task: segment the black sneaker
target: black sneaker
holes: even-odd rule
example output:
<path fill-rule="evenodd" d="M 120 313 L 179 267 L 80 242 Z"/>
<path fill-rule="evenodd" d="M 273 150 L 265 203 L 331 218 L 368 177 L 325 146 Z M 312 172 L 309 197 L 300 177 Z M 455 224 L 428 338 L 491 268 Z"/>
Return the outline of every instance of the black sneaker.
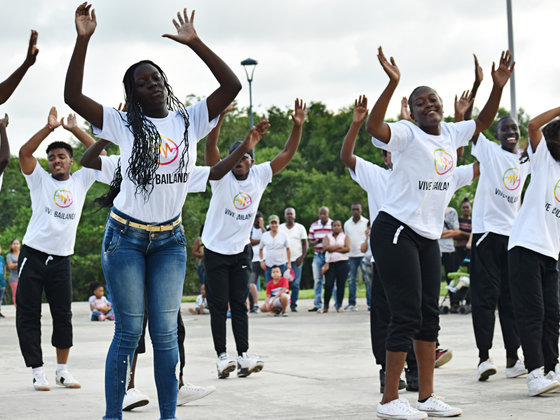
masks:
<path fill-rule="evenodd" d="M 291 308 L 291 312 L 296 312 L 297 313 L 298 312 L 296 308 Z"/>
<path fill-rule="evenodd" d="M 5 318 L 5 317 L 1 312 L 0 314 L 0 318 Z"/>
<path fill-rule="evenodd" d="M 259 312 L 259 308 L 258 305 L 252 305 L 254 306 L 250 309 L 250 313 L 257 313 Z"/>
<path fill-rule="evenodd" d="M 317 312 L 319 308 L 315 307 L 314 307 L 310 309 L 308 309 L 308 312 Z"/>
<path fill-rule="evenodd" d="M 380 393 L 384 393 L 385 383 L 385 371 L 382 369 L 380 369 Z M 405 380 L 399 379 L 399 390 L 401 390 L 405 388 L 406 386 Z"/>
<path fill-rule="evenodd" d="M 406 368 L 405 370 L 406 384 L 406 390 L 409 391 L 418 392 L 419 388 L 418 370 L 414 368 L 414 370 Z"/>

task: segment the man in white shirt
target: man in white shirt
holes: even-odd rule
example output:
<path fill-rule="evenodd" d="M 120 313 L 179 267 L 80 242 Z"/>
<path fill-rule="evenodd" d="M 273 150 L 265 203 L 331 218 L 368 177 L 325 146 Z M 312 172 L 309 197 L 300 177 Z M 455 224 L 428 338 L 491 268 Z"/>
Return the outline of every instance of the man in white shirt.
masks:
<path fill-rule="evenodd" d="M 357 311 L 356 299 L 357 293 L 357 282 L 358 266 L 361 270 L 361 264 L 364 254 L 361 250 L 361 245 L 367 229 L 368 219 L 362 216 L 362 205 L 359 203 L 353 203 L 351 207 L 352 217 L 344 223 L 344 232 L 350 239 L 351 245 L 351 249 L 348 255 L 350 264 L 349 281 L 349 303 L 345 309 L 347 311 Z M 368 309 L 370 306 L 370 293 L 367 293 L 367 298 Z M 362 269 L 362 275 L 365 280 L 366 276 Z"/>
<path fill-rule="evenodd" d="M 251 268 L 251 273 L 249 282 L 250 290 L 250 298 L 252 298 L 252 306 L 249 312 L 258 312 L 259 308 L 258 304 L 258 300 L 260 288 L 260 276 L 264 275 L 264 271 L 261 267 L 259 254 L 261 237 L 266 230 L 262 213 L 257 211 L 252 229 L 251 230 L 251 238 L 250 240 L 253 251 L 253 256 Z"/>
<path fill-rule="evenodd" d="M 295 222 L 296 216 L 296 212 L 294 208 L 289 207 L 285 209 L 284 217 L 287 222 L 280 225 L 279 230 L 288 236 L 292 267 L 294 274 L 294 279 L 290 284 L 291 302 L 290 307 L 292 312 L 297 312 L 297 302 L 299 294 L 302 269 L 302 265 L 308 250 L 307 232 L 304 226 Z"/>

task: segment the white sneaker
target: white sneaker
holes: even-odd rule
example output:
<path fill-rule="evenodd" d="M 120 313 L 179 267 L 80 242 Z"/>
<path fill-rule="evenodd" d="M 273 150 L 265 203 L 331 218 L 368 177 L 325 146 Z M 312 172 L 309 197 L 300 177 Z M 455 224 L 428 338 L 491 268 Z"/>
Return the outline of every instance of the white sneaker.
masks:
<path fill-rule="evenodd" d="M 215 391 L 217 389 L 213 386 L 201 387 L 186 383 L 178 391 L 177 402 L 177 406 L 179 406 L 202 398 L 207 396 Z"/>
<path fill-rule="evenodd" d="M 230 359 L 227 353 L 222 353 L 217 359 L 216 363 L 218 375 L 220 379 L 229 377 L 229 374 L 235 370 L 236 364 L 234 360 Z"/>
<path fill-rule="evenodd" d="M 356 306 L 352 305 L 348 305 L 348 306 L 344 308 L 344 311 L 358 311 L 358 308 Z"/>
<path fill-rule="evenodd" d="M 560 383 L 560 365 L 558 364 L 554 367 L 556 368 L 552 371 L 549 371 L 545 377 L 550 380 L 554 380 Z M 560 387 L 559 389 L 557 389 L 553 392 L 560 392 Z"/>
<path fill-rule="evenodd" d="M 377 410 L 377 417 L 384 419 L 418 420 L 426 419 L 428 416 L 427 414 L 411 407 L 407 399 L 405 398 L 399 398 L 384 404 L 378 403 Z"/>
<path fill-rule="evenodd" d="M 245 352 L 240 356 L 238 356 L 238 360 L 237 365 L 238 369 L 237 374 L 238 377 L 247 377 L 252 373 L 256 373 L 261 371 L 264 367 L 264 363 L 256 357 L 250 356 Z"/>
<path fill-rule="evenodd" d="M 478 381 L 484 381 L 488 380 L 489 376 L 496 374 L 497 372 L 496 366 L 493 363 L 493 361 L 490 357 L 489 359 L 481 363 L 478 367 Z"/>
<path fill-rule="evenodd" d="M 62 371 L 56 373 L 56 384 L 62 386 L 67 387 L 65 388 L 77 389 L 81 388 L 81 386 L 78 381 L 75 380 L 70 373 L 66 370 L 62 370 Z"/>
<path fill-rule="evenodd" d="M 551 380 L 544 376 L 543 368 L 537 368 L 530 373 L 527 377 L 527 384 L 530 397 L 531 396 L 535 396 L 552 391 L 560 387 L 560 383 L 555 380 Z"/>
<path fill-rule="evenodd" d="M 134 409 L 140 407 L 147 405 L 150 401 L 148 396 L 144 395 L 139 389 L 135 388 L 130 388 L 132 389 L 127 390 L 124 397 L 123 404 L 123 411 L 129 411 Z"/>
<path fill-rule="evenodd" d="M 517 360 L 517 361 L 513 367 L 509 368 L 506 367 L 505 372 L 507 378 L 514 378 L 528 373 L 523 360 Z"/>
<path fill-rule="evenodd" d="M 417 401 L 416 406 L 417 410 L 427 413 L 431 417 L 450 417 L 459 416 L 462 414 L 462 410 L 459 408 L 453 407 L 443 401 L 443 399 L 439 397 L 432 393 L 431 397 L 427 398 L 429 399 L 424 402 Z"/>
<path fill-rule="evenodd" d="M 50 391 L 50 387 L 45 375 L 44 372 L 41 372 L 33 374 L 33 385 L 36 390 L 41 391 Z"/>

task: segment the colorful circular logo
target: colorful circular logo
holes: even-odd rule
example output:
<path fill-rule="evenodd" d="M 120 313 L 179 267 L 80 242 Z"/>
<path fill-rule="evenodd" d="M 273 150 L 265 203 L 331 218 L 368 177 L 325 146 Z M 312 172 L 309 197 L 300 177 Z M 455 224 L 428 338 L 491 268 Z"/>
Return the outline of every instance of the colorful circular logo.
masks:
<path fill-rule="evenodd" d="M 560 181 L 559 179 L 555 186 L 554 193 L 555 198 L 559 203 L 560 201 Z"/>
<path fill-rule="evenodd" d="M 453 157 L 443 149 L 436 149 L 434 152 L 434 159 L 435 169 L 438 175 L 442 175 L 446 174 L 452 169 L 454 164 Z"/>
<path fill-rule="evenodd" d="M 503 183 L 506 189 L 510 191 L 514 191 L 519 187 L 521 183 L 520 170 L 517 168 L 510 168 L 506 170 L 503 176 Z"/>
<path fill-rule="evenodd" d="M 247 193 L 241 192 L 235 196 L 233 202 L 235 208 L 239 210 L 242 210 L 248 208 L 252 203 L 252 199 Z"/>
<path fill-rule="evenodd" d="M 159 154 L 160 154 L 159 165 L 168 165 L 175 161 L 179 154 L 179 150 L 177 144 L 171 140 L 165 137 L 160 135 L 161 140 Z"/>
<path fill-rule="evenodd" d="M 57 190 L 54 194 L 54 201 L 57 206 L 61 208 L 66 208 L 73 204 L 73 200 L 71 191 L 65 190 Z"/>

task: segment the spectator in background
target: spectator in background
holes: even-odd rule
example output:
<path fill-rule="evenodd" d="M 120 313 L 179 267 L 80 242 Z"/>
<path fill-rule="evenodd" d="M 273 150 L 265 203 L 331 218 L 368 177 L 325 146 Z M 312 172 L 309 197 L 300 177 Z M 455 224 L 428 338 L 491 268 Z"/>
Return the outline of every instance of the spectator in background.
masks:
<path fill-rule="evenodd" d="M 261 264 L 261 268 L 265 271 L 265 279 L 267 283 L 272 279 L 271 274 L 272 266 L 279 266 L 283 274 L 287 268 L 291 270 L 291 255 L 289 245 L 288 237 L 285 233 L 278 231 L 280 219 L 277 215 L 271 215 L 269 218 L 270 231 L 263 233 L 260 243 L 260 248 L 259 252 Z M 266 249 L 266 258 L 265 260 L 264 253 Z"/>
<path fill-rule="evenodd" d="M 468 254 L 467 244 L 471 235 L 472 229 L 471 208 L 471 204 L 467 196 L 461 203 L 460 208 L 462 215 L 458 218 L 459 223 L 460 235 L 456 237 L 455 252 L 455 267 L 457 268 L 461 266 L 465 258 Z"/>
<path fill-rule="evenodd" d="M 286 221 L 286 223 L 280 225 L 279 231 L 284 232 L 288 237 L 291 259 L 291 266 L 294 272 L 294 280 L 290 283 L 291 301 L 290 307 L 292 312 L 297 312 L 297 302 L 299 294 L 303 261 L 307 254 L 308 248 L 307 233 L 304 226 L 295 222 L 296 216 L 296 210 L 290 207 L 285 209 L 284 217 Z"/>
<path fill-rule="evenodd" d="M 259 279 L 261 275 L 264 275 L 264 271 L 261 267 L 260 256 L 260 242 L 263 234 L 266 230 L 262 213 L 257 211 L 251 233 L 251 237 L 250 241 L 253 249 L 252 270 L 250 277 L 250 297 L 252 297 L 252 307 L 249 312 L 257 312 L 259 308 L 258 305 L 258 300 L 260 288 L 260 283 Z"/>
<path fill-rule="evenodd" d="M 364 254 L 361 263 L 361 268 L 364 275 L 364 281 L 366 285 L 366 294 L 368 310 L 369 312 L 371 309 L 371 289 L 373 273 L 372 264 L 372 255 L 370 243 L 369 239 L 370 233 L 370 223 L 368 220 L 367 228 L 365 232 L 365 236 L 361 244 L 360 249 Z"/>
<path fill-rule="evenodd" d="M 19 277 L 18 272 L 18 260 L 20 252 L 20 247 L 21 245 L 19 239 L 16 238 L 12 240 L 10 247 L 9 252 L 6 257 L 7 266 L 10 271 L 9 281 L 12 293 L 12 298 L 14 306 L 17 308 L 16 299 L 16 295 Z"/>
<path fill-rule="evenodd" d="M 321 272 L 322 268 L 325 263 L 325 258 L 322 240 L 327 234 L 332 233 L 332 220 L 329 216 L 329 210 L 326 206 L 319 209 L 319 220 L 313 223 L 312 224 L 309 230 L 309 245 L 314 246 L 315 254 L 312 268 L 314 280 L 314 307 L 308 310 L 311 312 L 317 312 L 322 306 L 322 302 L 321 298 L 322 294 L 324 277 Z"/>
<path fill-rule="evenodd" d="M 443 231 L 440 239 L 438 240 L 441 254 L 441 259 L 445 274 L 445 279 L 449 285 L 450 280 L 447 276 L 447 274 L 456 270 L 455 257 L 455 250 L 453 238 L 461 236 L 457 211 L 454 208 L 448 207 L 445 210 Z M 451 308 L 450 313 L 458 313 L 458 297 L 454 294 L 450 297 Z"/>
<path fill-rule="evenodd" d="M 195 309 L 191 308 L 188 309 L 190 313 L 194 315 L 205 314 L 209 314 L 210 312 L 208 308 L 208 306 L 206 296 L 205 286 L 203 285 L 202 285 L 200 291 L 201 289 L 201 293 L 196 299 L 196 305 Z"/>
<path fill-rule="evenodd" d="M 2 316 L 1 310 L 1 306 L 3 297 L 5 292 L 6 284 L 6 267 L 5 262 L 3 256 L 0 255 L 0 318 L 5 318 L 3 314 Z M 1 246 L 0 248 L 0 254 L 1 252 Z"/>
<path fill-rule="evenodd" d="M 267 296 L 265 303 L 261 308 L 261 312 L 276 312 L 276 316 L 287 317 L 286 309 L 290 303 L 289 286 L 289 282 L 287 278 L 283 277 L 280 267 L 276 266 L 271 267 L 271 280 L 267 282 L 266 292 Z"/>
<path fill-rule="evenodd" d="M 202 262 L 204 254 L 204 246 L 201 238 L 202 232 L 204 228 L 204 223 L 201 227 L 199 237 L 196 239 L 192 249 L 192 256 L 197 258 L 197 271 L 199 278 L 199 280 L 202 287 L 205 282 L 204 266 Z M 184 233 L 184 226 L 183 231 Z"/>
<path fill-rule="evenodd" d="M 350 269 L 349 274 L 349 303 L 345 310 L 353 311 L 357 311 L 356 295 L 357 297 L 357 283 L 358 267 L 361 268 L 361 264 L 364 254 L 361 250 L 361 244 L 368 225 L 368 219 L 362 216 L 362 205 L 359 203 L 353 203 L 351 207 L 352 217 L 344 223 L 344 233 L 350 238 L 351 246 L 351 251 L 347 254 L 349 261 L 349 265 Z M 365 282 L 365 274 L 362 268 L 362 275 Z"/>

